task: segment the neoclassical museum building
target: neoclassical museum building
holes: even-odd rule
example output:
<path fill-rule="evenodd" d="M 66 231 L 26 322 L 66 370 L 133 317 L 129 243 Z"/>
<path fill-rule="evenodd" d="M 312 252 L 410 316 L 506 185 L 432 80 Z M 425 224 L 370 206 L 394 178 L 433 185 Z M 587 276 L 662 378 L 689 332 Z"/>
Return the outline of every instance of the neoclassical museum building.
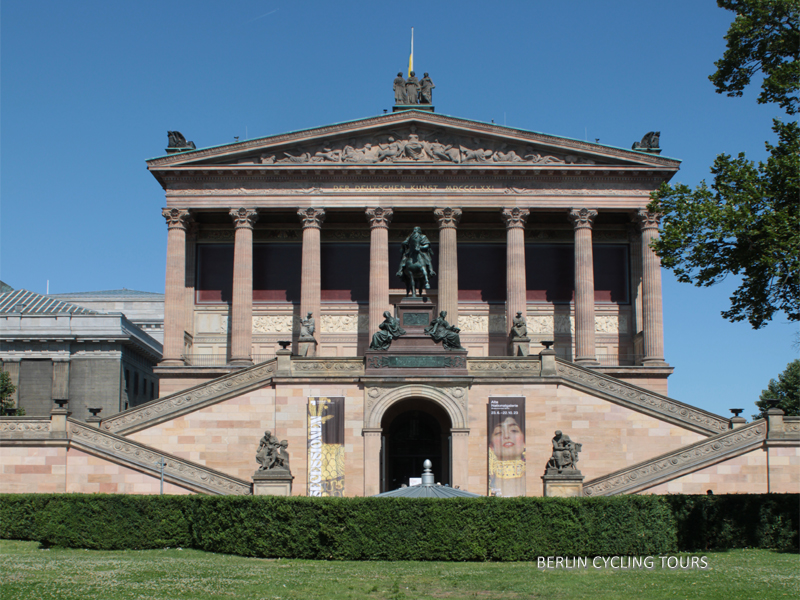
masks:
<path fill-rule="evenodd" d="M 659 216 L 648 211 L 649 194 L 676 174 L 680 161 L 661 156 L 657 136 L 631 150 L 441 115 L 429 105 L 410 105 L 376 117 L 199 149 L 172 131 L 166 155 L 148 160 L 146 166 L 164 190 L 167 245 L 163 359 L 155 369 L 161 397 L 121 412 L 80 421 L 58 406 L 50 417 L 4 417 L 0 423 L 3 469 L 0 491 L 158 493 L 162 466 L 165 493 L 253 494 L 258 442 L 272 438 L 287 441 L 292 495 L 367 496 L 417 483 L 424 460 L 431 460 L 436 482 L 480 495 L 610 495 L 622 493 L 730 493 L 800 491 L 800 421 L 774 408 L 766 421 L 716 415 L 668 396 L 671 369 L 664 346 L 660 263 L 649 244 L 658 233 Z M 420 240 L 430 260 L 427 286 L 414 298 L 397 272 L 412 265 L 414 240 Z M 404 332 L 377 349 L 372 336 L 398 328 Z"/>

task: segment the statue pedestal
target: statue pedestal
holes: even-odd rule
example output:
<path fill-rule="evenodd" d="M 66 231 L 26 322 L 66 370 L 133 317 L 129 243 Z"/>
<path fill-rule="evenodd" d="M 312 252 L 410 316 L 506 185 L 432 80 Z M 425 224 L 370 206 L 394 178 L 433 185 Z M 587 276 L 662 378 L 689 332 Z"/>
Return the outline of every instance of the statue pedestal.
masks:
<path fill-rule="evenodd" d="M 437 316 L 437 307 L 429 296 L 416 297 L 404 297 L 396 305 L 397 317 L 406 334 L 392 342 L 388 350 L 369 350 L 365 351 L 366 365 L 366 374 L 370 376 L 393 377 L 406 377 L 467 376 L 467 350 L 445 350 L 441 343 L 437 344 L 424 330 Z"/>
<path fill-rule="evenodd" d="M 430 104 L 411 104 L 399 105 L 397 104 L 393 106 L 393 112 L 397 112 L 407 110 L 417 110 L 430 112 L 434 112 L 434 106 Z"/>
<path fill-rule="evenodd" d="M 293 477 L 290 472 L 282 469 L 274 469 L 270 471 L 256 471 L 253 475 L 253 495 L 291 496 L 291 492 Z"/>
<path fill-rule="evenodd" d="M 528 356 L 530 352 L 530 338 L 526 337 L 522 338 L 518 337 L 512 337 L 511 344 L 511 356 Z"/>
<path fill-rule="evenodd" d="M 316 339 L 312 337 L 308 338 L 301 337 L 298 341 L 298 356 L 309 357 L 317 356 L 316 355 L 317 342 Z"/>
<path fill-rule="evenodd" d="M 542 494 L 546 497 L 579 497 L 583 495 L 583 483 L 584 477 L 579 470 L 564 470 L 560 473 L 555 469 L 547 469 L 545 473 L 542 477 L 544 489 Z"/>

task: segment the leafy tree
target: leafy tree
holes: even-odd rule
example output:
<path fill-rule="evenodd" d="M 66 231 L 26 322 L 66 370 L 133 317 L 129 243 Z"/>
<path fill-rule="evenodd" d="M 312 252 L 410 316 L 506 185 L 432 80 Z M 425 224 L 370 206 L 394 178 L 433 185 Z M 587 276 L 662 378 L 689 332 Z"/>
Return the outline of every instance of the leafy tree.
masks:
<path fill-rule="evenodd" d="M 742 96 L 743 89 L 750 84 L 752 77 L 759 72 L 763 73 L 762 91 L 758 98 L 759 103 L 777 102 L 789 115 L 798 112 L 798 88 L 800 84 L 800 65 L 797 61 L 797 55 L 800 48 L 800 2 L 796 0 L 718 0 L 718 6 L 736 12 L 736 17 L 726 36 L 727 48 L 721 60 L 714 62 L 718 70 L 709 78 L 715 86 L 718 93 L 725 93 L 729 96 Z"/>
<path fill-rule="evenodd" d="M 796 122 L 784 123 L 776 119 L 772 128 L 779 138 L 776 146 L 766 143 L 769 154 L 768 162 L 756 165 L 741 153 L 735 158 L 724 154 L 718 156 L 711 170 L 715 180 L 710 189 L 703 180 L 696 189 L 680 184 L 673 186 L 665 184 L 653 194 L 649 209 L 663 214 L 661 238 L 651 244 L 665 267 L 674 271 L 679 281 L 702 287 L 720 282 L 728 275 L 741 276 L 742 282 L 731 298 L 731 307 L 721 315 L 732 321 L 747 320 L 757 330 L 772 319 L 775 311 L 783 311 L 791 322 L 800 320 L 800 132 Z M 718 6 L 736 11 L 737 15 L 726 36 L 728 47 L 722 59 L 715 63 L 719 70 L 710 77 L 720 93 L 738 96 L 757 71 L 763 72 L 764 78 L 758 103 L 777 102 L 790 114 L 797 112 L 800 71 L 797 56 L 800 45 L 800 0 L 718 0 Z"/>
<path fill-rule="evenodd" d="M 0 411 L 5 415 L 6 409 L 14 407 L 12 396 L 16 390 L 16 388 L 11 381 L 9 373 L 5 371 L 0 371 Z"/>
<path fill-rule="evenodd" d="M 782 409 L 787 416 L 800 416 L 800 359 L 797 359 L 788 364 L 784 372 L 778 376 L 778 380 L 771 379 L 766 390 L 762 391 L 756 405 L 760 411 L 758 415 L 753 415 L 753 419 L 764 418 L 769 407 L 765 399 L 770 398 L 779 399 L 778 408 Z"/>

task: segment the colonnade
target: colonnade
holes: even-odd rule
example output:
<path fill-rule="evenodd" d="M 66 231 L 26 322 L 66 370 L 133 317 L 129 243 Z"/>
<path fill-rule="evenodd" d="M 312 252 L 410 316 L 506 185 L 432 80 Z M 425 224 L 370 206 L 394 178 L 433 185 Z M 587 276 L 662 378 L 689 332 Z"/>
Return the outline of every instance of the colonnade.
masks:
<path fill-rule="evenodd" d="M 192 223 L 190 210 L 173 208 L 162 211 L 168 226 L 167 264 L 165 292 L 165 334 L 163 366 L 183 366 L 184 326 L 190 308 L 185 301 L 187 233 Z M 253 227 L 259 217 L 258 209 L 242 207 L 229 210 L 235 228 L 233 283 L 231 314 L 231 365 L 252 365 L 251 349 L 252 337 Z M 570 209 L 567 214 L 574 227 L 575 251 L 575 361 L 586 366 L 596 366 L 595 334 L 592 229 L 598 211 L 583 207 Z M 642 329 L 644 341 L 644 364 L 652 366 L 664 365 L 660 260 L 649 245 L 658 234 L 658 215 L 641 208 L 632 218 L 638 229 L 637 244 L 642 260 Z M 384 207 L 367 207 L 365 213 L 370 229 L 369 332 L 375 332 L 383 319 L 383 311 L 390 310 L 388 234 L 394 210 Z M 526 317 L 525 227 L 530 214 L 529 209 L 510 207 L 499 211 L 507 231 L 507 279 L 506 325 L 509 331 L 517 312 Z M 302 226 L 301 315 L 311 314 L 319 324 L 321 306 L 320 233 L 325 217 L 325 210 L 316 206 L 297 210 Z M 438 301 L 440 310 L 446 310 L 451 324 L 458 321 L 457 229 L 462 215 L 460 208 L 444 207 L 432 210 L 439 226 Z"/>

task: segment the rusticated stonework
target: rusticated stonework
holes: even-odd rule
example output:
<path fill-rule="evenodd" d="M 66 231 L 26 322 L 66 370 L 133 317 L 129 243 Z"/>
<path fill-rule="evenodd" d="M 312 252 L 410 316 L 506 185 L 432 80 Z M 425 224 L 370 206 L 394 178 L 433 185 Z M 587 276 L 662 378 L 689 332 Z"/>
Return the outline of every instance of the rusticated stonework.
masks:
<path fill-rule="evenodd" d="M 205 383 L 185 391 L 158 399 L 120 413 L 102 421 L 102 430 L 110 432 L 128 434 L 204 406 L 215 403 L 245 392 L 264 383 L 275 373 L 276 361 L 272 360 Z"/>
<path fill-rule="evenodd" d="M 82 425 L 74 421 L 70 421 L 70 429 L 73 445 L 82 450 L 116 458 L 126 466 L 134 466 L 155 476 L 160 474 L 160 464 L 163 459 L 165 478 L 175 483 L 185 485 L 205 492 L 226 495 L 251 495 L 251 487 L 249 483 L 202 466 L 170 455 L 159 453 L 149 447 L 92 427 Z"/>
<path fill-rule="evenodd" d="M 742 451 L 748 451 L 762 442 L 766 438 L 767 426 L 763 419 L 749 425 L 726 432 L 674 452 L 591 481 L 584 484 L 583 492 L 585 496 L 605 496 L 645 489 L 663 480 L 673 479 L 683 472 L 693 471 L 718 461 L 723 457 L 736 455 Z"/>
<path fill-rule="evenodd" d="M 633 409 L 639 408 L 670 421 L 679 423 L 693 430 L 707 434 L 717 434 L 728 430 L 730 425 L 728 420 L 660 395 L 648 392 L 615 378 L 597 373 L 574 365 L 561 359 L 557 359 L 557 374 L 569 381 L 583 386 L 596 393 L 600 393 L 606 397 L 622 401 Z"/>

